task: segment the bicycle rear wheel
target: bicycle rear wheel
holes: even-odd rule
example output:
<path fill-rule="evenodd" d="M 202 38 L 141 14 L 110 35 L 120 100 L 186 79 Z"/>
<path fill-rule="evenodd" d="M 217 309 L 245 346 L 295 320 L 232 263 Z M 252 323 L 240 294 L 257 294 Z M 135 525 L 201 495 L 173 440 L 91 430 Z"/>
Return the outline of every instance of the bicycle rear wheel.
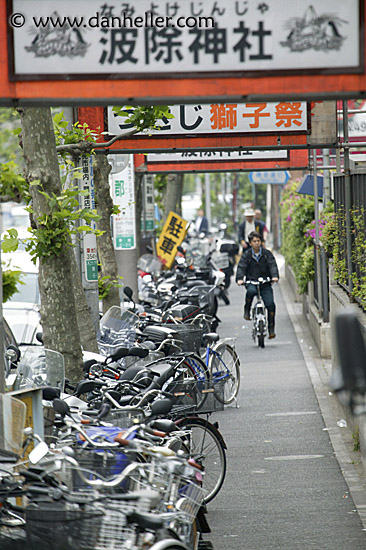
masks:
<path fill-rule="evenodd" d="M 185 430 L 189 430 L 189 434 L 183 437 L 184 446 L 188 448 L 191 456 L 199 463 L 203 465 L 205 472 L 203 480 L 203 486 L 206 495 L 203 503 L 209 503 L 219 492 L 223 484 L 226 474 L 226 461 L 225 444 L 221 435 L 213 424 L 202 418 L 196 417 L 187 417 L 177 422 L 179 427 Z"/>
<path fill-rule="evenodd" d="M 212 349 L 212 353 L 210 353 L 209 366 L 210 375 L 214 383 L 214 391 L 215 389 L 215 381 L 218 385 L 215 394 L 216 399 L 222 403 L 229 404 L 237 397 L 240 386 L 240 363 L 239 358 L 234 348 L 225 342 L 218 342 Z M 223 390 L 222 392 L 221 383 L 223 383 Z"/>

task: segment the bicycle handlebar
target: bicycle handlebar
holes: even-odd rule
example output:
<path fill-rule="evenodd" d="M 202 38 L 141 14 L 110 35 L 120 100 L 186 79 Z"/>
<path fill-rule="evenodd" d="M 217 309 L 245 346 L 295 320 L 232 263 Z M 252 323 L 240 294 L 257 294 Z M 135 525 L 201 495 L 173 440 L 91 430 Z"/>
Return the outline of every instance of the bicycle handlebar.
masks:
<path fill-rule="evenodd" d="M 267 278 L 260 278 L 256 281 L 250 280 L 245 280 L 245 284 L 261 285 L 272 281 L 273 280 L 269 277 L 265 277 Z"/>
<path fill-rule="evenodd" d="M 69 456 L 64 456 L 64 459 L 72 465 L 76 470 L 81 479 L 88 485 L 99 488 L 111 488 L 115 487 L 121 483 L 126 479 L 128 475 L 142 465 L 139 463 L 132 463 L 127 465 L 116 477 L 111 480 L 107 481 L 100 479 L 90 479 L 90 477 L 85 477 L 83 472 L 78 462 L 73 458 Z M 115 444 L 118 446 L 120 445 L 117 443 Z"/>

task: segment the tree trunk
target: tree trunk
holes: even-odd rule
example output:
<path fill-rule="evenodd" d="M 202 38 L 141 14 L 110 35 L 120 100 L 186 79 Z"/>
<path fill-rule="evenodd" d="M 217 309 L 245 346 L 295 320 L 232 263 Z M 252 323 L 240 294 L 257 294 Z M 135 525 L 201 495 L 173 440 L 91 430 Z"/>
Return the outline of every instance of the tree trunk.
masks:
<path fill-rule="evenodd" d="M 43 338 L 45 347 L 62 353 L 65 361 L 66 376 L 73 382 L 79 381 L 82 376 L 82 353 L 73 292 L 69 290 L 73 288 L 70 256 L 68 248 L 65 244 L 57 256 L 52 249 L 50 255 L 42 257 L 39 263 L 39 282 L 41 301 L 41 314 L 43 330 Z M 26 178 L 29 183 L 39 179 L 39 185 L 30 185 L 30 191 L 32 198 L 32 207 L 34 211 L 34 223 L 37 229 L 41 231 L 45 228 L 36 221 L 41 214 L 50 212 L 48 201 L 41 191 L 58 196 L 61 194 L 61 185 L 51 113 L 49 108 L 23 108 L 19 110 L 21 115 L 23 149 L 25 162 Z"/>
<path fill-rule="evenodd" d="M 183 174 L 175 173 L 170 173 L 167 177 L 167 183 L 165 192 L 164 211 L 164 222 L 165 222 L 171 210 L 177 213 L 178 209 L 181 213 L 181 203 L 183 180 Z"/>
<path fill-rule="evenodd" d="M 177 183 L 178 188 L 177 193 L 177 200 L 176 213 L 180 215 L 181 217 L 182 213 L 182 199 L 184 183 L 184 173 L 180 173 L 182 174 L 177 174 L 178 178 Z"/>
<path fill-rule="evenodd" d="M 97 223 L 97 228 L 105 233 L 97 238 L 97 244 L 99 259 L 101 266 L 101 277 L 107 277 L 106 285 L 110 284 L 110 281 L 118 281 L 118 271 L 116 259 L 111 232 L 111 217 L 113 209 L 113 201 L 110 193 L 109 176 L 111 169 L 106 156 L 98 154 L 94 159 L 95 200 L 97 212 L 101 218 Z M 113 284 L 110 288 L 107 296 L 103 298 L 103 314 L 114 305 L 120 306 L 120 295 L 119 288 Z"/>

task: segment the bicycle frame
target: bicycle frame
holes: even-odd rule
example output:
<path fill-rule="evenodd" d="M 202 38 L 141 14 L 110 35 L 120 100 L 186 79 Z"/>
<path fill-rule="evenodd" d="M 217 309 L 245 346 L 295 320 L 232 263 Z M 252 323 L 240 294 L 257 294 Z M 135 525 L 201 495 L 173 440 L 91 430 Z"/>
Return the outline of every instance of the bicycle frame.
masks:
<path fill-rule="evenodd" d="M 204 360 L 207 367 L 209 366 L 209 360 L 211 355 L 218 359 L 220 364 L 221 367 L 222 365 L 222 372 L 221 370 L 217 372 L 213 373 L 214 381 L 224 380 L 230 376 L 230 371 L 223 360 L 220 354 L 212 348 L 211 348 L 209 344 L 206 346 L 205 358 Z"/>
<path fill-rule="evenodd" d="M 258 284 L 257 289 L 257 296 L 253 300 L 252 309 L 251 307 L 253 323 L 252 335 L 254 342 L 260 333 L 260 321 L 263 321 L 265 329 L 265 337 L 267 334 L 267 311 L 262 297 L 260 291 L 260 284 Z"/>

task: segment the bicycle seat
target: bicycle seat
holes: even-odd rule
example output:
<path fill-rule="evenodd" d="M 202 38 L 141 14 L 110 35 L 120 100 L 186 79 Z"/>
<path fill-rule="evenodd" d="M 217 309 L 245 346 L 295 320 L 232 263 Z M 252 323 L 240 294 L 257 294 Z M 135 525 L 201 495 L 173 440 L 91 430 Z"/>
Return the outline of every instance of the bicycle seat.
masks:
<path fill-rule="evenodd" d="M 218 341 L 220 337 L 219 336 L 217 333 L 208 333 L 204 335 L 203 335 L 202 339 L 205 344 L 208 343 L 213 343 Z"/>
<path fill-rule="evenodd" d="M 153 421 L 150 425 L 151 428 L 157 430 L 164 432 L 168 434 L 172 432 L 173 431 L 177 430 L 177 426 L 176 425 L 172 420 L 166 419 L 158 419 Z"/>
<path fill-rule="evenodd" d="M 150 529 L 154 531 L 164 526 L 164 520 L 163 518 L 151 513 L 143 513 L 136 511 L 132 512 L 127 514 L 127 519 L 129 523 L 135 523 L 143 529 Z"/>

